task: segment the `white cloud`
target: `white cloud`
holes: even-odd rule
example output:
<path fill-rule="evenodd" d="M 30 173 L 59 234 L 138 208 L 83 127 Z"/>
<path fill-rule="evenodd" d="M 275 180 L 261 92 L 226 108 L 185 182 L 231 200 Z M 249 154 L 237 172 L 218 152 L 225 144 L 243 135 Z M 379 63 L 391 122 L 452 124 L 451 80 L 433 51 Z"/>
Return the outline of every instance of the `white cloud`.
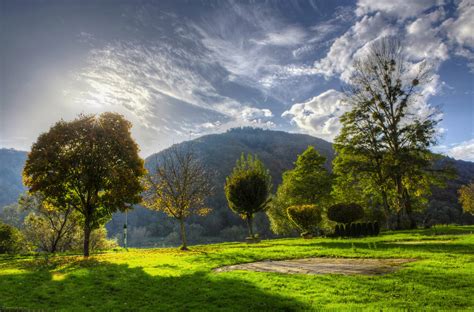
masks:
<path fill-rule="evenodd" d="M 339 121 L 339 117 L 348 109 L 343 105 L 342 100 L 343 94 L 335 90 L 331 89 L 305 102 L 293 104 L 289 110 L 285 111 L 282 115 L 282 117 L 290 117 L 292 122 L 293 122 L 302 130 L 312 135 L 329 140 L 333 140 L 338 133 L 341 127 Z"/>
<path fill-rule="evenodd" d="M 428 14 L 423 15 L 407 25 L 406 28 L 406 33 L 404 43 L 406 53 L 407 51 L 407 56 L 411 59 L 417 61 L 424 59 L 428 60 L 437 66 L 441 62 L 449 58 L 448 48 L 439 35 L 439 28 L 434 25 L 444 18 L 444 10 L 441 8 Z"/>
<path fill-rule="evenodd" d="M 452 147 L 447 149 L 445 153 L 450 156 L 456 159 L 459 159 L 469 161 L 474 161 L 474 139 L 470 139 L 472 140 L 465 141 L 455 145 Z"/>
<path fill-rule="evenodd" d="M 448 29 L 448 33 L 459 45 L 474 48 L 474 1 L 470 0 L 464 0 L 459 3 L 457 10 L 458 17 L 456 19 L 452 18 L 446 21 L 445 25 Z"/>
<path fill-rule="evenodd" d="M 417 16 L 425 11 L 430 8 L 436 5 L 441 5 L 445 2 L 441 0 L 359 0 L 357 4 L 356 15 L 361 16 L 375 12 L 383 12 L 387 14 L 398 18 L 405 19 L 411 17 Z"/>
<path fill-rule="evenodd" d="M 255 39 L 251 40 L 257 43 L 265 45 L 284 46 L 292 46 L 300 44 L 304 41 L 307 35 L 305 30 L 300 27 L 293 26 L 289 26 L 280 30 L 272 32 L 266 34 L 264 39 L 260 40 Z"/>
<path fill-rule="evenodd" d="M 457 17 L 447 19 L 442 25 L 446 32 L 451 45 L 453 45 L 455 54 L 465 58 L 468 60 L 468 66 L 473 73 L 474 71 L 474 1 L 470 0 L 464 0 L 459 3 L 456 12 Z"/>
<path fill-rule="evenodd" d="M 344 81 L 348 80 L 352 72 L 352 63 L 355 57 L 361 54 L 364 48 L 372 42 L 384 36 L 393 35 L 397 32 L 397 28 L 390 26 L 382 14 L 378 13 L 373 16 L 365 16 L 340 37 L 335 40 L 326 56 L 322 59 L 315 62 L 313 72 L 321 74 L 327 77 L 338 75 Z"/>
<path fill-rule="evenodd" d="M 249 121 L 260 119 L 273 117 L 273 113 L 268 109 L 261 109 L 253 107 L 245 107 L 242 111 L 241 115 L 244 120 Z"/>

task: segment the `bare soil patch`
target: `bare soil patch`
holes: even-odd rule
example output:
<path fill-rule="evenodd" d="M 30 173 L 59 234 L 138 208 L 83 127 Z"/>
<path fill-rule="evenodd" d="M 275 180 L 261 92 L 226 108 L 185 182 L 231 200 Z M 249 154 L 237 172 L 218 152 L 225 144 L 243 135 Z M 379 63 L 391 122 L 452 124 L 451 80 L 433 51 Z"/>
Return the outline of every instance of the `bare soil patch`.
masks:
<path fill-rule="evenodd" d="M 394 272 L 400 268 L 400 265 L 411 262 L 416 261 L 416 259 L 365 259 L 343 258 L 307 258 L 301 259 L 275 261 L 271 260 L 249 263 L 227 266 L 214 269 L 215 272 L 226 272 L 236 270 L 243 270 L 261 272 L 272 272 L 290 274 L 338 274 L 351 275 L 355 274 L 372 275 L 381 275 Z"/>
<path fill-rule="evenodd" d="M 384 244 L 394 244 L 411 245 L 415 245 L 434 244 L 448 244 L 454 242 L 454 240 L 411 240 L 409 241 L 398 241 L 384 242 Z"/>

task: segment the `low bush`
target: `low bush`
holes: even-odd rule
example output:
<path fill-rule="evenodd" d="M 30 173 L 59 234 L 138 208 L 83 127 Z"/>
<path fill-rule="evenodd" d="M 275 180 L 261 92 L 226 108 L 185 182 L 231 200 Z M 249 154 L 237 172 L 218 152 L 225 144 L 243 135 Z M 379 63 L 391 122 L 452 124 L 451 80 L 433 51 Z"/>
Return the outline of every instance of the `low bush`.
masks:
<path fill-rule="evenodd" d="M 359 237 L 377 235 L 379 234 L 380 230 L 378 222 L 367 222 L 363 223 L 352 223 L 344 225 L 345 224 L 337 224 L 334 231 L 334 237 Z"/>
<path fill-rule="evenodd" d="M 0 254 L 8 253 L 11 254 L 19 253 L 23 250 L 25 242 L 23 236 L 19 230 L 12 226 L 4 223 L 0 222 Z"/>
<path fill-rule="evenodd" d="M 289 218 L 297 227 L 301 231 L 301 235 L 313 234 L 317 233 L 318 225 L 322 219 L 321 214 L 321 210 L 314 205 L 295 205 L 287 208 L 287 213 Z"/>

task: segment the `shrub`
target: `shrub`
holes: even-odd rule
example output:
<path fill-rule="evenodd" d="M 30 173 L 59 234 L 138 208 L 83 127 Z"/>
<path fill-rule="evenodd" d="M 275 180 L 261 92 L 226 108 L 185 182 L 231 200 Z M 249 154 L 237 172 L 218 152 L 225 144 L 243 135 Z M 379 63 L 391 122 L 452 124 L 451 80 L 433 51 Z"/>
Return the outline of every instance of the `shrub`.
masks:
<path fill-rule="evenodd" d="M 357 235 L 357 227 L 355 223 L 351 223 L 349 229 L 350 229 L 349 231 L 349 235 L 347 236 L 356 237 Z"/>
<path fill-rule="evenodd" d="M 357 237 L 362 236 L 362 228 L 361 223 L 356 223 L 356 231 L 355 236 Z"/>
<path fill-rule="evenodd" d="M 7 253 L 19 253 L 22 249 L 23 243 L 24 245 L 24 240 L 22 235 L 20 231 L 14 227 L 0 222 L 0 254 Z"/>
<path fill-rule="evenodd" d="M 374 235 L 374 226 L 372 222 L 368 222 L 370 223 L 367 223 L 367 235 Z"/>
<path fill-rule="evenodd" d="M 363 236 L 367 236 L 368 234 L 368 223 L 365 223 L 365 222 L 361 224 L 361 235 Z"/>
<path fill-rule="evenodd" d="M 363 222 L 365 223 L 360 223 L 340 224 L 336 225 L 335 229 L 334 236 L 339 237 L 345 236 L 350 237 L 355 237 L 373 235 L 379 235 L 379 229 L 377 221 L 376 223 L 368 222 Z"/>
<path fill-rule="evenodd" d="M 346 203 L 341 203 L 331 206 L 328 210 L 327 215 L 330 220 L 340 223 L 346 224 L 354 222 L 360 219 L 364 216 L 364 212 L 363 208 L 359 205 L 354 203 L 344 204 Z"/>
<path fill-rule="evenodd" d="M 322 221 L 321 212 L 315 205 L 294 205 L 296 206 L 291 206 L 287 208 L 287 213 L 289 218 L 301 231 L 302 235 L 316 232 L 318 224 Z"/>
<path fill-rule="evenodd" d="M 374 222 L 373 226 L 374 228 L 373 236 L 374 235 L 378 235 L 380 233 L 380 229 L 379 224 L 378 222 Z"/>

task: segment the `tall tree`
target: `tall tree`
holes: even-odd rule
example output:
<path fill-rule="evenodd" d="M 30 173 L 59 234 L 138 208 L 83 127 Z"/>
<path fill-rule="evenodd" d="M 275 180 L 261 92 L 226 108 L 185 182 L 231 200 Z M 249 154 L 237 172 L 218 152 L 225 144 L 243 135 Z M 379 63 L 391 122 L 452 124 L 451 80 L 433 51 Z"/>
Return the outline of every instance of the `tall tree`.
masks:
<path fill-rule="evenodd" d="M 138 155 L 139 148 L 131 136 L 130 130 L 132 125 L 120 115 L 115 113 L 104 113 L 100 115 L 81 115 L 74 120 L 69 122 L 61 120 L 51 127 L 49 131 L 40 135 L 30 152 L 23 171 L 24 182 L 31 194 L 39 192 L 48 200 L 55 202 L 62 202 L 73 207 L 82 217 L 84 236 L 83 252 L 85 257 L 89 256 L 90 232 L 109 220 L 114 211 L 129 209 L 131 205 L 141 201 L 142 186 L 139 179 L 146 173 L 143 160 Z"/>
<path fill-rule="evenodd" d="M 165 212 L 179 221 L 182 244 L 181 250 L 188 250 L 185 227 L 185 219 L 190 215 L 195 214 L 203 216 L 209 213 L 210 209 L 205 207 L 205 199 L 212 193 L 211 178 L 210 173 L 198 159 L 192 147 L 189 145 L 179 147 L 175 145 L 170 148 L 161 155 L 160 159 L 156 159 L 156 166 L 155 171 L 150 174 L 145 181 L 147 189 L 144 198 L 145 206 L 151 209 Z"/>
<path fill-rule="evenodd" d="M 231 174 L 226 179 L 224 188 L 229 207 L 233 211 L 238 214 L 247 221 L 250 239 L 256 238 L 253 231 L 253 218 L 255 213 L 265 210 L 268 206 L 270 200 L 272 184 L 270 174 L 261 161 L 257 157 L 250 154 L 246 157 L 242 154 Z"/>
<path fill-rule="evenodd" d="M 294 205 L 310 205 L 315 204 L 320 208 L 325 205 L 330 201 L 330 196 L 332 180 L 332 176 L 325 167 L 326 158 L 322 156 L 315 150 L 313 146 L 309 146 L 303 153 L 298 156 L 294 169 L 289 170 L 283 173 L 283 180 L 281 184 L 278 188 L 276 196 L 267 212 L 271 223 L 272 231 L 278 234 L 289 234 L 292 229 L 292 222 L 288 219 L 287 208 Z"/>
<path fill-rule="evenodd" d="M 429 69 L 425 62 L 409 65 L 403 53 L 403 48 L 398 40 L 391 38 L 382 38 L 370 46 L 364 56 L 354 62 L 354 70 L 345 98 L 350 107 L 350 111 L 344 114 L 341 119 L 343 127 L 341 133 L 336 139 L 337 162 L 343 165 L 335 173 L 348 172 L 347 166 L 352 166 L 353 174 L 365 173 L 376 184 L 385 209 L 389 209 L 388 191 L 393 187 L 395 191 L 394 207 L 399 217 L 406 216 L 410 222 L 409 227 L 416 226 L 412 213 L 415 197 L 422 192 L 429 191 L 430 169 L 434 155 L 428 149 L 436 140 L 436 127 L 439 119 L 436 111 L 421 112 L 420 105 L 423 85 L 429 82 L 431 78 Z M 351 158 L 355 161 L 341 161 L 341 157 Z"/>

